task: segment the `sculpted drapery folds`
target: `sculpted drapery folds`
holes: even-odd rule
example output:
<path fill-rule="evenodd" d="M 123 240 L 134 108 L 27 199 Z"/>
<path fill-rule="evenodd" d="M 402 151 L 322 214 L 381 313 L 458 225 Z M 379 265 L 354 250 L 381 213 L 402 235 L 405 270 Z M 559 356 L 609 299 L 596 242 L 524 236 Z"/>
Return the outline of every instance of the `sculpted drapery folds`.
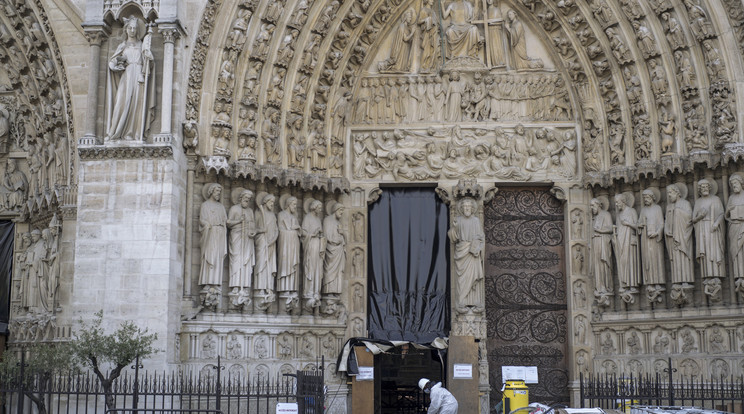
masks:
<path fill-rule="evenodd" d="M 511 64 L 514 69 L 524 69 L 543 66 L 539 59 L 531 59 L 527 53 L 527 48 L 523 23 L 519 19 L 513 10 L 509 10 L 507 14 L 506 25 L 505 27 L 508 35 L 509 43 L 509 48 L 511 55 Z"/>
<path fill-rule="evenodd" d="M 249 208 L 253 197 L 253 191 L 238 188 L 233 191 L 233 204 L 228 213 L 227 225 L 229 229 L 229 285 L 234 305 L 239 305 L 250 301 L 250 290 L 252 285 L 253 269 L 255 262 L 255 249 L 254 238 L 256 234 L 256 225 L 253 211 Z"/>
<path fill-rule="evenodd" d="M 274 302 L 274 288 L 277 269 L 276 244 L 279 233 L 276 216 L 273 211 L 275 203 L 275 196 L 262 192 L 257 195 L 256 227 L 257 226 L 255 243 L 256 247 L 255 289 L 259 290 L 258 295 L 265 297 L 265 302 Z"/>
<path fill-rule="evenodd" d="M 420 46 L 421 50 L 420 65 L 421 72 L 429 72 L 436 68 L 441 58 L 440 49 L 439 24 L 439 20 L 437 12 L 432 8 L 433 4 L 433 0 L 424 0 L 423 6 L 419 12 L 418 23 L 421 33 L 421 41 Z"/>
<path fill-rule="evenodd" d="M 716 195 L 717 191 L 717 185 L 713 180 L 703 179 L 698 182 L 699 198 L 695 201 L 692 220 L 695 226 L 695 231 L 697 251 L 696 257 L 701 266 L 702 275 L 703 279 L 712 278 L 719 278 L 724 276 L 724 233 L 723 224 L 725 212 L 721 201 Z"/>
<path fill-rule="evenodd" d="M 278 242 L 278 277 L 277 290 L 280 292 L 292 292 L 288 305 L 294 300 L 293 298 L 298 290 L 298 275 L 300 260 L 300 225 L 296 215 L 298 199 L 295 197 L 284 194 L 280 199 L 282 210 L 278 216 L 278 227 L 279 231 Z"/>
<path fill-rule="evenodd" d="M 590 205 L 592 213 L 594 217 L 592 238 L 591 243 L 591 269 L 593 273 L 595 282 L 595 295 L 600 306 L 607 306 L 610 304 L 609 299 L 612 293 L 612 266 L 611 257 L 612 255 L 611 244 L 613 229 L 613 224 L 611 214 L 607 211 L 609 203 L 605 197 L 591 199 Z"/>
<path fill-rule="evenodd" d="M 615 201 L 617 216 L 617 223 L 615 230 L 614 240 L 618 271 L 618 277 L 620 285 L 620 292 L 623 296 L 623 300 L 631 304 L 634 301 L 633 294 L 638 292 L 637 288 L 639 284 L 639 271 L 638 248 L 637 225 L 638 217 L 636 211 L 632 206 L 634 201 L 631 193 L 616 194 Z"/>
<path fill-rule="evenodd" d="M 455 268 L 457 279 L 457 294 L 456 309 L 462 313 L 470 311 L 478 312 L 484 309 L 485 304 L 484 287 L 482 281 L 484 277 L 483 261 L 485 242 L 485 237 L 480 220 L 475 214 L 477 209 L 475 200 L 471 198 L 464 198 L 459 203 L 459 214 L 453 221 L 452 226 L 448 233 L 451 242 L 455 244 L 454 254 Z"/>
<path fill-rule="evenodd" d="M 390 47 L 390 54 L 388 59 L 379 62 L 378 67 L 380 71 L 397 72 L 408 72 L 411 68 L 413 39 L 416 32 L 415 12 L 411 7 L 403 15 L 394 33 Z"/>
<path fill-rule="evenodd" d="M 201 205 L 199 217 L 201 239 L 200 243 L 201 249 L 201 269 L 199 283 L 205 290 L 212 286 L 220 286 L 223 278 L 224 260 L 227 254 L 227 233 L 226 229 L 227 219 L 226 209 L 220 201 L 222 194 L 222 186 L 216 183 L 209 183 L 204 186 L 202 192 L 205 200 Z"/>
<path fill-rule="evenodd" d="M 643 206 L 641 210 L 638 226 L 640 233 L 643 280 L 650 301 L 662 301 L 660 294 L 664 291 L 665 278 L 664 255 L 664 217 L 661 208 L 658 204 L 660 197 L 659 189 L 654 188 L 643 190 L 642 195 Z"/>
<path fill-rule="evenodd" d="M 28 188 L 28 182 L 24 173 L 18 169 L 16 159 L 8 158 L 6 165 L 6 169 L 2 184 L 3 194 L 3 207 L 7 210 L 15 210 L 21 208 L 26 201 Z"/>
<path fill-rule="evenodd" d="M 155 101 L 155 80 L 153 74 L 153 56 L 151 50 L 151 32 L 145 33 L 145 22 L 138 18 L 124 19 L 124 28 L 126 40 L 119 45 L 109 61 L 109 66 L 106 95 L 107 99 L 106 128 L 106 140 L 143 140 L 149 129 L 151 121 L 154 115 Z"/>
<path fill-rule="evenodd" d="M 324 274 L 322 288 L 323 294 L 339 295 L 343 290 L 343 281 L 346 264 L 346 254 L 345 250 L 346 242 L 346 235 L 341 225 L 340 219 L 342 218 L 344 211 L 344 207 L 341 203 L 334 201 L 329 201 L 326 208 L 328 216 L 323 221 L 323 233 L 326 239 L 326 248 L 324 262 Z"/>
<path fill-rule="evenodd" d="M 729 180 L 731 191 L 727 204 L 726 211 L 726 219 L 728 222 L 728 228 L 729 256 L 732 262 L 732 274 L 735 279 L 735 286 L 740 295 L 744 295 L 744 191 L 742 191 L 744 183 L 744 174 L 738 172 L 731 175 Z"/>
<path fill-rule="evenodd" d="M 302 233 L 304 268 L 303 298 L 306 299 L 305 307 L 309 309 L 320 306 L 320 287 L 322 282 L 326 240 L 323 234 L 323 228 L 321 219 L 323 207 L 322 202 L 311 198 L 307 198 L 304 203 L 304 207 L 305 215 L 303 219 L 301 231 Z"/>
<path fill-rule="evenodd" d="M 449 4 L 444 10 L 442 15 L 443 19 L 451 19 L 451 22 L 445 31 L 446 42 L 449 48 L 449 55 L 451 58 L 464 57 L 475 57 L 483 40 L 475 25 L 471 23 L 474 16 L 474 9 L 472 3 L 462 0 L 458 0 Z"/>
<path fill-rule="evenodd" d="M 692 238 L 693 232 L 692 216 L 693 212 L 691 205 L 686 199 L 687 193 L 687 185 L 680 183 L 667 186 L 667 199 L 665 229 L 666 246 L 670 261 L 671 280 L 674 285 L 669 297 L 676 303 L 684 303 L 688 300 L 686 291 L 691 290 L 694 282 L 693 253 L 693 242 Z"/>

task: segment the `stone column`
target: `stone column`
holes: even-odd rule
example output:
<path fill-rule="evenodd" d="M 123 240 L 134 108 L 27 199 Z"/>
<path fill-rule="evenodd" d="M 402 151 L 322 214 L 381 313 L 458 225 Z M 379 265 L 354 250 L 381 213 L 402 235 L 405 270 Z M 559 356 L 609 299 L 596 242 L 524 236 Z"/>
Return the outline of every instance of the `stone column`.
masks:
<path fill-rule="evenodd" d="M 96 133 L 97 121 L 99 75 L 100 69 L 100 63 L 101 45 L 109 33 L 106 27 L 102 26 L 89 26 L 85 27 L 85 34 L 90 44 L 90 67 L 86 117 L 84 126 L 85 134 L 79 141 L 79 145 L 95 145 L 99 143 Z"/>
<path fill-rule="evenodd" d="M 171 23 L 161 24 L 158 25 L 159 32 L 163 35 L 164 43 L 163 66 L 162 96 L 161 105 L 161 132 L 152 138 L 154 143 L 170 143 L 172 140 L 172 133 L 171 129 L 172 117 L 173 76 L 174 64 L 174 45 L 180 34 L 177 24 Z"/>

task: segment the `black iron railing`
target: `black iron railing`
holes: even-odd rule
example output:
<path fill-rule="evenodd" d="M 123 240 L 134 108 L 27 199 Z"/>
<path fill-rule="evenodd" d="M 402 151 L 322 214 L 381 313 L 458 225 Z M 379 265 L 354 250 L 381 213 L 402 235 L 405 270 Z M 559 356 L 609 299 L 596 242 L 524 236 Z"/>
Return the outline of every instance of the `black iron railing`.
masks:
<path fill-rule="evenodd" d="M 213 372 L 190 375 L 182 373 L 141 373 L 139 364 L 135 364 L 135 375 L 126 373 L 113 382 L 110 394 L 106 392 L 96 376 L 90 373 L 59 375 L 30 374 L 22 370 L 15 375 L 0 377 L 0 405 L 4 408 L 3 412 L 22 414 L 32 405 L 38 413 L 85 413 L 89 414 L 120 413 L 197 413 L 205 414 L 218 413 L 275 413 L 277 403 L 298 403 L 299 413 L 308 414 L 319 414 L 323 412 L 324 402 L 324 372 L 322 368 L 314 371 L 302 371 L 274 378 L 258 377 L 248 378 L 225 373 L 223 363 L 219 360 Z M 107 397 L 112 403 L 106 406 Z"/>
<path fill-rule="evenodd" d="M 598 407 L 606 409 L 619 409 L 632 405 L 675 406 L 691 406 L 701 408 L 732 411 L 737 407 L 744 407 L 744 376 L 736 377 L 705 378 L 701 376 L 689 376 L 673 375 L 677 370 L 671 367 L 671 359 L 668 367 L 663 374 L 636 376 L 599 375 L 586 377 L 580 375 L 580 407 Z"/>

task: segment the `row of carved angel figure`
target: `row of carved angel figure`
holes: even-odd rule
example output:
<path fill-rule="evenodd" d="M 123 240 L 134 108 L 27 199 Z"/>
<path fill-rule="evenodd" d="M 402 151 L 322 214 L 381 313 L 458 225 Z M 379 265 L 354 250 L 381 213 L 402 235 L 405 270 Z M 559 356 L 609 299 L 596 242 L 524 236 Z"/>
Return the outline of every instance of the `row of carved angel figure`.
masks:
<path fill-rule="evenodd" d="M 345 206 L 334 200 L 326 201 L 325 208 L 322 201 L 308 197 L 301 203 L 296 197 L 285 194 L 278 198 L 263 191 L 255 195 L 251 190 L 237 188 L 232 191 L 232 205 L 228 212 L 222 202 L 222 186 L 215 183 L 204 184 L 202 192 L 205 200 L 201 205 L 199 217 L 201 240 L 201 267 L 198 284 L 202 287 L 203 307 L 214 310 L 220 302 L 226 258 L 228 274 L 229 301 L 234 309 L 248 309 L 255 300 L 255 310 L 266 311 L 279 297 L 283 310 L 288 313 L 296 312 L 302 300 L 303 311 L 311 313 L 322 306 L 323 313 L 337 316 L 344 310 L 339 301 L 343 288 L 346 263 L 346 233 L 341 222 Z M 301 223 L 298 217 L 300 207 L 305 212 Z M 278 215 L 274 211 L 277 204 L 282 208 Z M 250 208 L 255 198 L 256 208 Z M 324 209 L 328 216 L 323 218 Z"/>
<path fill-rule="evenodd" d="M 61 230 L 61 223 L 55 214 L 47 228 L 33 230 L 27 233 L 22 234 L 19 252 L 15 258 L 16 273 L 18 282 L 15 287 L 13 301 L 18 303 L 18 312 L 33 314 L 50 314 L 55 311 L 60 272 L 59 253 L 59 237 Z"/>
<path fill-rule="evenodd" d="M 355 101 L 354 120 L 360 124 L 388 124 L 424 122 L 434 120 L 461 121 L 524 120 L 539 120 L 554 121 L 569 120 L 572 112 L 569 97 L 562 78 L 557 75 L 544 73 L 527 75 L 499 74 L 462 74 L 453 70 L 444 82 L 441 76 L 412 78 L 394 77 L 363 78 Z"/>
<path fill-rule="evenodd" d="M 492 130 L 478 129 L 463 129 L 458 126 L 438 129 L 432 127 L 424 131 L 405 130 L 358 132 L 353 133 L 353 177 L 359 179 L 371 179 L 375 178 L 418 181 L 444 177 L 452 179 L 463 177 L 492 177 L 521 181 L 529 180 L 536 173 L 547 173 L 569 178 L 576 174 L 576 135 L 574 129 L 534 128 L 527 129 L 518 123 L 510 133 L 499 127 Z"/>
<path fill-rule="evenodd" d="M 717 193 L 717 182 L 712 179 L 702 179 L 697 184 L 698 195 L 693 207 L 687 199 L 687 184 L 675 183 L 666 186 L 666 215 L 659 204 L 661 197 L 660 191 L 654 187 L 643 190 L 640 214 L 634 208 L 634 195 L 628 192 L 615 195 L 615 222 L 608 210 L 610 204 L 604 195 L 590 200 L 593 219 L 590 247 L 590 270 L 595 280 L 595 296 L 600 307 L 609 306 L 613 291 L 613 274 L 617 274 L 619 283 L 618 292 L 625 303 L 633 303 L 640 287 L 645 286 L 649 302 L 662 302 L 668 279 L 672 285 L 669 297 L 675 305 L 682 306 L 690 302 L 695 282 L 695 260 L 699 267 L 704 293 L 710 302 L 720 302 L 722 294 L 722 279 L 726 277 L 727 266 L 740 296 L 744 297 L 744 195 L 744 174 L 736 173 L 729 177 L 731 191 L 725 208 Z M 726 224 L 728 224 L 728 241 L 726 237 Z M 612 260 L 613 251 L 615 258 L 616 268 Z"/>

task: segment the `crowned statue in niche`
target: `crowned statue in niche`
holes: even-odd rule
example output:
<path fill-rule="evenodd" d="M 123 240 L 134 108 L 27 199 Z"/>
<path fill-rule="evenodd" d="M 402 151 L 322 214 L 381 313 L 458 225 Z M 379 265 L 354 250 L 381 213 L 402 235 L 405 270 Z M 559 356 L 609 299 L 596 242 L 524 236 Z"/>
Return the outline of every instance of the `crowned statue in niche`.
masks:
<path fill-rule="evenodd" d="M 455 263 L 455 270 L 457 278 L 457 286 L 456 309 L 459 313 L 474 313 L 483 311 L 485 304 L 483 259 L 484 255 L 485 239 L 480 220 L 476 215 L 477 207 L 476 201 L 472 198 L 466 197 L 459 202 L 458 216 L 455 217 L 448 233 L 451 242 L 455 245 L 453 258 Z"/>
<path fill-rule="evenodd" d="M 155 100 L 155 86 L 153 64 L 154 59 L 151 49 L 152 29 L 146 25 L 142 19 L 135 17 L 123 19 L 125 40 L 117 47 L 108 64 L 108 71 L 106 95 L 106 141 L 142 141 L 149 131 L 151 122 L 154 116 Z"/>

